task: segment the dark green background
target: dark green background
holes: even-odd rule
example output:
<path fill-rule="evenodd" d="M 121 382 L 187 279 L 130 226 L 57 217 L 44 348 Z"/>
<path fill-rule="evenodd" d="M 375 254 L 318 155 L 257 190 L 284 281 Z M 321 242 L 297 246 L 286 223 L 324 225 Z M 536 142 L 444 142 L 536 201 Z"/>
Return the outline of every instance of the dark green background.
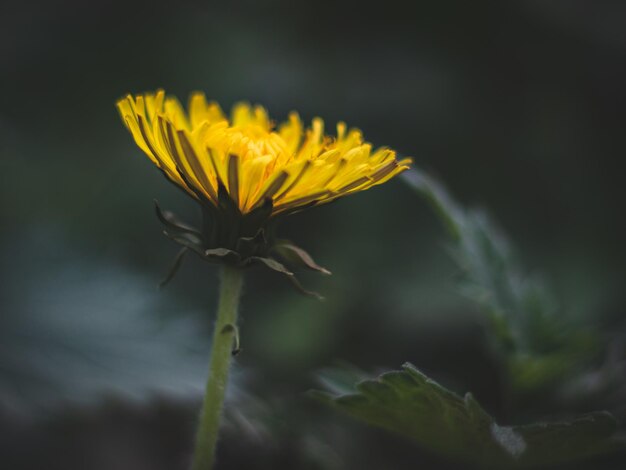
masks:
<path fill-rule="evenodd" d="M 306 120 L 321 115 L 331 129 L 339 119 L 362 129 L 367 140 L 415 158 L 415 164 L 441 179 L 464 204 L 486 206 L 517 245 L 525 267 L 544 274 L 567 313 L 588 317 L 590 324 L 623 332 L 626 239 L 624 167 L 626 144 L 626 6 L 617 2 L 553 1 L 479 1 L 339 3 L 251 1 L 225 2 L 16 2 L 4 4 L 0 18 L 1 95 L 0 100 L 0 310 L 6 328 L 25 316 L 34 295 L 44 316 L 49 296 L 66 289 L 55 307 L 61 316 L 65 306 L 107 317 L 112 297 L 120 299 L 134 288 L 116 277 L 125 270 L 141 282 L 156 286 L 178 248 L 161 236 L 151 199 L 195 222 L 195 205 L 169 184 L 136 147 L 120 121 L 113 104 L 122 95 L 162 88 L 184 100 L 192 90 L 203 90 L 226 109 L 241 99 L 265 105 L 274 119 L 281 120 L 294 108 Z M 243 353 L 237 363 L 250 374 L 243 388 L 270 406 L 295 402 L 269 415 L 275 437 L 253 443 L 228 433 L 223 442 L 223 468 L 315 468 L 304 454 L 334 454 L 341 468 L 384 468 L 385 464 L 410 468 L 437 463 L 438 459 L 394 438 L 337 420 L 337 438 L 315 411 L 327 443 L 308 445 L 294 436 L 311 432 L 309 402 L 299 394 L 312 386 L 311 372 L 342 359 L 368 370 L 397 367 L 408 360 L 461 392 L 470 389 L 497 416 L 501 407 L 496 362 L 490 357 L 474 306 L 455 291 L 456 268 L 445 251 L 446 234 L 427 205 L 398 179 L 376 189 L 294 216 L 280 230 L 335 273 L 330 279 L 304 273 L 302 282 L 329 297 L 325 304 L 299 297 L 280 277 L 258 270 L 249 273 L 242 309 Z M 4 459 L 19 468 L 39 465 L 24 443 L 35 436 L 37 452 L 50 468 L 183 468 L 193 426 L 193 405 L 169 402 L 166 394 L 140 412 L 122 400 L 75 414 L 71 405 L 15 438 L 15 427 L 25 427 L 8 404 L 0 433 Z M 158 318 L 196 315 L 207 339 L 217 280 L 216 268 L 191 258 L 162 296 L 168 307 Z M 112 276 L 113 290 L 100 296 L 76 295 L 72 278 L 58 275 L 68 269 L 82 280 Z M 112 449 L 109 465 L 98 456 L 98 448 Z M 110 442 L 125 435 L 123 451 Z M 113 274 L 101 267 L 113 264 L 119 269 Z"/>

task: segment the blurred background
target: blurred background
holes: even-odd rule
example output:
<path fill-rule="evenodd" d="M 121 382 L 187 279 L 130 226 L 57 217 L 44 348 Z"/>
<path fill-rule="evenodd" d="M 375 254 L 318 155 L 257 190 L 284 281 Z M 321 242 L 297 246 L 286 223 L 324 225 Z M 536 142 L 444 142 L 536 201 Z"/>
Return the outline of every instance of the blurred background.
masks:
<path fill-rule="evenodd" d="M 615 361 L 624 361 L 626 252 L 624 153 L 626 149 L 626 3 L 597 1 L 479 1 L 344 3 L 266 1 L 88 2 L 5 2 L 0 17 L 1 84 L 0 122 L 0 467 L 15 469 L 185 469 L 188 462 L 201 390 L 205 379 L 211 318 L 216 301 L 217 269 L 190 256 L 165 291 L 156 289 L 178 249 L 162 235 L 152 200 L 196 223 L 196 206 L 161 176 L 133 142 L 113 106 L 120 96 L 161 88 L 185 101 L 190 91 L 203 90 L 226 109 L 241 99 L 265 105 L 277 121 L 294 109 L 307 121 L 319 114 L 332 130 L 339 119 L 362 129 L 367 140 L 415 158 L 415 165 L 444 182 L 462 205 L 485 207 L 516 246 L 518 259 L 529 272 L 541 272 L 565 315 L 599 334 L 601 349 L 584 364 L 588 372 L 602 366 L 609 352 Z M 236 362 L 218 468 L 378 469 L 385 468 L 445 468 L 446 460 L 403 439 L 356 423 L 316 404 L 303 393 L 316 386 L 315 371 L 343 361 L 373 374 L 409 361 L 460 394 L 470 390 L 499 421 L 514 425 L 551 414 L 550 409 L 509 408 L 502 393 L 501 365 L 491 349 L 478 307 L 457 290 L 459 268 L 449 254 L 447 233 L 429 205 L 398 178 L 382 187 L 294 216 L 281 226 L 281 234 L 304 248 L 334 273 L 330 278 L 302 273 L 302 283 L 328 297 L 324 304 L 300 296 L 281 278 L 256 269 L 249 272 L 241 312 L 242 353 Z M 578 402 L 575 411 L 611 408 L 613 402 L 601 398 Z M 624 455 L 600 460 L 608 468 L 617 468 Z"/>

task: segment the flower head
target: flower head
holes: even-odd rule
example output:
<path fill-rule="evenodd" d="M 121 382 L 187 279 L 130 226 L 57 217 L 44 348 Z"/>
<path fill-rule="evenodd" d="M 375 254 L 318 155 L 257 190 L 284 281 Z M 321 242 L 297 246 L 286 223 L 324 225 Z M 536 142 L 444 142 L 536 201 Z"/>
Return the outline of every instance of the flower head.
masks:
<path fill-rule="evenodd" d="M 324 122 L 319 118 L 313 119 L 311 126 L 305 128 L 297 113 L 291 113 L 287 121 L 275 126 L 264 108 L 241 103 L 234 106 L 229 119 L 216 102 L 207 102 L 203 93 L 191 94 L 187 113 L 176 98 L 166 97 L 162 90 L 155 94 L 129 95 L 116 103 L 122 118 L 138 145 L 165 176 L 201 203 L 205 216 L 205 227 L 197 235 L 202 250 L 228 249 L 247 259 L 252 255 L 264 256 L 270 246 L 265 232 L 250 254 L 238 251 L 241 240 L 259 238 L 260 231 L 280 216 L 325 203 L 382 183 L 408 168 L 411 159 L 397 160 L 394 150 L 386 148 L 373 149 L 371 144 L 364 141 L 360 131 L 339 122 L 335 138 L 324 134 Z M 158 210 L 161 219 L 180 244 L 191 232 L 169 214 Z"/>

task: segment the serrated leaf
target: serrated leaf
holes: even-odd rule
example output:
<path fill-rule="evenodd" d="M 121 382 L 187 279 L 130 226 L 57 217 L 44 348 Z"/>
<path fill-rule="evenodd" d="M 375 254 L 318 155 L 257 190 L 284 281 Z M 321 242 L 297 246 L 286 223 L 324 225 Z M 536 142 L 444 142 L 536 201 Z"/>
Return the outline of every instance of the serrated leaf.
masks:
<path fill-rule="evenodd" d="M 568 422 L 538 423 L 521 426 L 500 426 L 480 405 L 470 394 L 462 397 L 448 390 L 422 373 L 412 365 L 407 363 L 403 366 L 403 370 L 384 373 L 374 380 L 367 380 L 357 383 L 353 392 L 340 394 L 316 391 L 311 394 L 334 408 L 344 412 L 357 419 L 413 439 L 424 447 L 457 460 L 492 467 L 529 466 L 559 463 L 583 458 L 617 449 L 620 445 L 615 437 L 617 423 L 610 414 L 602 412 L 587 414 Z M 337 370 L 330 373 L 333 383 L 337 381 Z M 321 378 L 323 383 L 329 381 L 327 371 Z"/>
<path fill-rule="evenodd" d="M 576 373 L 597 352 L 599 340 L 596 333 L 587 326 L 576 325 L 556 303 L 548 288 L 541 280 L 527 275 L 518 261 L 508 240 L 485 211 L 465 208 L 454 199 L 442 184 L 416 168 L 402 174 L 402 179 L 430 202 L 448 229 L 453 241 L 451 249 L 455 261 L 463 273 L 462 292 L 479 304 L 483 311 L 491 320 L 493 336 L 497 341 L 508 370 L 513 391 L 520 394 L 544 391 L 563 382 L 566 378 Z"/>

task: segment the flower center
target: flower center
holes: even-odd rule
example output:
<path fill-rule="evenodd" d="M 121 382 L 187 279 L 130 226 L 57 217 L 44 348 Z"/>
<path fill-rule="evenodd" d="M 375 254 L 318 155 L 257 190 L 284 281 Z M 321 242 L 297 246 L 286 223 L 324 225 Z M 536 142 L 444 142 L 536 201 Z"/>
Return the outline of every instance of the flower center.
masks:
<path fill-rule="evenodd" d="M 205 139 L 206 145 L 212 149 L 216 150 L 225 155 L 232 154 L 239 156 L 242 160 L 242 163 L 247 160 L 253 160 L 259 158 L 266 159 L 270 156 L 272 160 L 282 160 L 290 156 L 287 144 L 277 133 L 268 131 L 259 125 L 253 124 L 239 126 L 227 127 L 220 126 L 213 132 L 209 131 Z"/>

